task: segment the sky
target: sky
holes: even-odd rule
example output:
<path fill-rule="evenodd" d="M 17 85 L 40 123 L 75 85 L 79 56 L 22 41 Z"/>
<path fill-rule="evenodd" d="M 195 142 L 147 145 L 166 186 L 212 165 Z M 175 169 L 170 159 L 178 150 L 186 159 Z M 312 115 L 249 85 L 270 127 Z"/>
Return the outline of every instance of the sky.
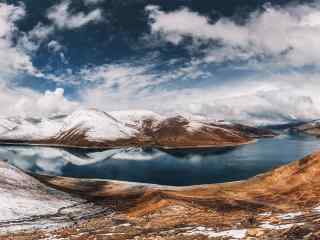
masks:
<path fill-rule="evenodd" d="M 47 116 L 71 112 L 79 108 L 96 108 L 107 111 L 145 109 L 165 114 L 188 113 L 208 116 L 212 118 L 266 124 L 320 118 L 320 99 L 318 95 L 320 88 L 320 1 L 295 1 L 233 0 L 223 1 L 199 0 L 55 0 L 0 0 L 0 116 Z"/>

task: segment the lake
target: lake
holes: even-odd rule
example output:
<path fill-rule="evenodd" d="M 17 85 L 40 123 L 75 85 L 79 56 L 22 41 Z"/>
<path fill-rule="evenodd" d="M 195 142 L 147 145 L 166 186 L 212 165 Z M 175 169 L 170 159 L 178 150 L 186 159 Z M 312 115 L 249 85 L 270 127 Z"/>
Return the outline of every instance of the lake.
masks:
<path fill-rule="evenodd" d="M 267 171 L 279 166 L 301 158 L 315 151 L 320 150 L 320 139 L 304 136 L 282 135 L 275 138 L 261 139 L 255 143 L 231 149 L 223 149 L 219 151 L 172 151 L 166 152 L 155 149 L 144 149 L 134 148 L 99 151 L 93 151 L 74 149 L 64 149 L 43 147 L 9 146 L 0 146 L 0 159 L 5 159 L 14 165 L 20 168 L 31 172 L 62 176 L 86 178 L 96 178 L 120 180 L 178 186 L 200 184 L 219 183 L 246 179 L 253 176 Z"/>

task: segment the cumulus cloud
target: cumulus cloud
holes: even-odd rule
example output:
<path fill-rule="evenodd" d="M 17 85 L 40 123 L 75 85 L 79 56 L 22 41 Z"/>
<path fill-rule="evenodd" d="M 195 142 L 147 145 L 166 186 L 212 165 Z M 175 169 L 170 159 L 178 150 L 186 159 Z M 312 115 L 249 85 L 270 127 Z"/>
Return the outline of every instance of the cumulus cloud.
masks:
<path fill-rule="evenodd" d="M 191 112 L 197 114 L 209 115 L 214 118 L 257 123 L 265 123 L 284 122 L 292 120 L 306 120 L 320 117 L 320 102 L 317 96 L 320 87 L 318 83 L 320 73 L 309 74 L 304 71 L 276 73 L 271 71 L 268 76 L 266 71 L 255 71 L 251 77 L 245 76 L 225 83 L 220 79 L 221 85 L 216 85 L 214 81 L 214 71 L 202 69 L 205 63 L 219 63 L 242 60 L 247 62 L 251 59 L 256 59 L 287 67 L 299 67 L 307 65 L 318 65 L 318 49 L 314 39 L 320 36 L 318 18 L 319 7 L 306 5 L 297 5 L 283 8 L 268 6 L 262 11 L 252 13 L 248 19 L 241 25 L 230 19 L 223 18 L 215 22 L 211 22 L 208 18 L 185 8 L 171 12 L 164 12 L 159 7 L 153 6 L 146 7 L 149 14 L 152 33 L 174 44 L 181 44 L 186 36 L 194 39 L 195 45 L 202 41 L 207 43 L 206 54 L 204 58 L 194 58 L 181 66 L 175 65 L 175 59 L 172 60 L 174 68 L 166 66 L 160 69 L 157 60 L 140 59 L 135 61 L 128 60 L 125 63 L 86 67 L 77 73 L 73 73 L 71 77 L 87 83 L 86 89 L 81 89 L 82 104 L 89 107 L 96 107 L 108 111 L 112 110 L 142 108 L 166 113 L 175 112 Z M 213 81 L 202 85 L 189 87 L 184 84 L 177 86 L 182 81 L 200 81 L 205 78 Z M 234 70 L 241 65 L 234 64 L 230 71 Z"/>
<path fill-rule="evenodd" d="M 253 58 L 257 58 L 267 60 L 272 60 L 274 64 L 298 67 L 308 65 L 318 65 L 320 58 L 320 49 L 318 45 L 318 40 L 320 37 L 320 25 L 319 21 L 320 11 L 320 7 L 317 3 L 312 5 L 304 5 L 288 6 L 283 8 L 266 5 L 263 11 L 258 11 L 251 14 L 244 24 L 239 24 L 231 19 L 226 18 L 222 18 L 215 22 L 211 22 L 208 18 L 186 8 L 170 12 L 162 11 L 158 6 L 148 6 L 145 10 L 149 13 L 151 30 L 153 34 L 157 34 L 167 41 L 176 44 L 180 44 L 185 37 L 190 37 L 197 41 L 214 42 L 207 56 L 206 62 L 223 62 L 233 60 L 247 60 Z"/>
<path fill-rule="evenodd" d="M 272 74 L 268 76 L 257 75 L 234 82 L 225 83 L 219 87 L 209 87 L 205 89 L 187 89 L 180 91 L 174 91 L 169 94 L 167 92 L 165 99 L 173 99 L 171 106 L 178 110 L 203 115 L 210 116 L 217 119 L 222 119 L 234 121 L 241 121 L 256 124 L 262 124 L 281 123 L 298 120 L 308 120 L 320 118 L 320 101 L 318 97 L 318 92 L 320 88 L 318 81 L 320 77 L 319 73 L 306 74 L 304 73 L 284 73 L 282 74 Z"/>
<path fill-rule="evenodd" d="M 14 5 L 9 5 L 4 3 L 0 3 L 0 75 L 14 75 L 20 71 L 24 71 L 35 75 L 37 71 L 34 67 L 32 63 L 31 58 L 24 50 L 14 43 L 13 38 L 17 36 L 18 30 L 16 27 L 15 22 L 19 20 L 25 16 L 25 10 L 23 5 L 16 6 Z"/>
<path fill-rule="evenodd" d="M 26 14 L 23 5 L 0 4 L 0 77 L 4 78 L 4 74 L 16 74 L 23 71 L 54 81 L 59 84 L 78 85 L 80 98 L 79 102 L 68 100 L 64 95 L 64 90 L 60 88 L 42 93 L 17 86 L 11 89 L 7 83 L 0 84 L 0 114 L 7 115 L 41 116 L 69 112 L 81 105 L 88 107 L 95 107 L 105 110 L 134 109 L 141 108 L 169 114 L 173 112 L 188 112 L 210 116 L 214 118 L 257 123 L 269 123 L 320 118 L 320 101 L 318 97 L 320 72 L 310 73 L 302 67 L 308 65 L 319 66 L 320 54 L 318 39 L 320 39 L 320 8 L 316 5 L 300 5 L 281 8 L 268 5 L 264 10 L 253 13 L 241 25 L 232 19 L 222 18 L 215 22 L 204 16 L 185 8 L 167 13 L 156 6 L 150 6 L 146 8 L 149 14 L 152 37 L 170 42 L 175 45 L 183 45 L 186 37 L 193 39 L 193 45 L 186 46 L 193 51 L 202 51 L 206 54 L 196 54 L 189 60 L 173 59 L 164 63 L 157 56 L 135 59 L 127 59 L 122 62 L 85 67 L 81 70 L 67 70 L 58 77 L 52 73 L 40 74 L 32 64 L 31 53 L 38 50 L 41 44 L 61 58 L 62 62 L 67 63 L 68 57 L 62 52 L 63 46 L 51 37 L 55 32 L 64 29 L 73 29 L 103 20 L 100 8 L 87 13 L 71 11 L 71 1 L 64 1 L 50 8 L 47 15 L 52 25 L 37 24 L 31 31 L 22 34 L 16 27 L 16 22 Z M 237 75 L 236 70 L 242 67 L 238 60 L 248 63 L 252 60 L 262 63 L 286 67 L 284 71 L 261 71 L 257 69 L 244 76 Z M 227 81 L 216 70 L 216 63 L 224 63 L 234 61 L 229 71 L 233 78 Z M 85 4 L 96 4 L 99 0 L 86 0 Z M 229 66 L 221 64 L 225 72 Z M 196 48 L 203 43 L 206 48 Z M 18 44 L 13 42 L 18 38 Z M 247 69 L 251 70 L 252 64 Z"/>
<path fill-rule="evenodd" d="M 74 29 L 79 28 L 90 23 L 95 23 L 100 21 L 104 18 L 102 16 L 102 12 L 100 9 L 96 9 L 91 11 L 87 14 L 83 12 L 73 13 L 70 10 L 71 1 L 66 0 L 68 1 L 64 1 L 59 4 L 55 5 L 51 8 L 49 10 L 47 16 L 58 28 L 63 29 Z"/>
<path fill-rule="evenodd" d="M 13 38 L 19 38 L 21 33 L 19 31 L 16 26 L 16 22 L 25 16 L 25 9 L 23 5 L 11 5 L 0 3 L 0 87 L 0 114 L 8 116 L 11 115 L 19 115 L 30 116 L 45 115 L 62 112 L 67 112 L 76 107 L 77 103 L 70 101 L 65 98 L 63 89 L 58 89 L 52 92 L 48 91 L 42 94 L 30 89 L 18 87 L 11 84 L 11 80 L 22 72 L 26 72 L 35 76 L 40 74 L 33 65 L 28 50 L 32 50 L 34 46 L 29 45 L 30 49 L 26 49 L 26 45 L 22 46 L 21 38 L 16 45 Z M 29 34 L 29 39 L 41 39 L 46 38 L 50 31 L 45 30 L 42 25 L 37 25 Z"/>
<path fill-rule="evenodd" d="M 47 91 L 44 93 L 39 93 L 30 89 L 18 87 L 13 89 L 4 84 L 0 84 L 0 114 L 4 116 L 13 116 L 18 115 L 26 117 L 36 117 L 49 116 L 55 114 L 59 114 L 68 113 L 78 107 L 78 103 L 69 100 L 64 97 L 64 89 L 58 88 L 54 91 Z"/>
<path fill-rule="evenodd" d="M 164 88 L 160 85 L 154 88 L 150 87 L 156 75 L 150 75 L 147 70 L 139 71 L 134 68 L 136 75 L 132 75 L 130 68 L 125 69 L 123 65 L 118 68 L 113 67 L 99 73 L 91 80 L 100 75 L 99 79 L 105 79 L 94 87 L 86 89 L 83 93 L 82 103 L 86 106 L 91 107 L 96 107 L 107 111 L 123 109 L 147 109 L 166 114 L 179 113 L 190 113 L 209 116 L 216 119 L 223 119 L 233 121 L 238 121 L 256 124 L 282 123 L 295 120 L 310 120 L 320 117 L 320 102 L 318 95 L 320 88 L 318 81 L 320 77 L 319 73 L 308 74 L 302 73 L 294 73 L 272 74 L 268 76 L 258 75 L 252 76 L 248 78 L 239 78 L 236 82 L 232 81 L 219 85 L 214 85 L 203 87 L 181 88 Z M 119 86 L 117 80 L 118 76 L 124 82 Z M 93 78 L 94 74 L 88 74 Z"/>
<path fill-rule="evenodd" d="M 88 24 L 92 22 L 95 23 L 102 20 L 102 11 L 99 9 L 94 10 L 86 14 L 82 12 L 74 13 L 70 10 L 71 1 L 64 1 L 59 4 L 55 5 L 48 10 L 47 17 L 54 23 L 47 25 L 39 22 L 33 29 L 26 33 L 21 33 L 22 35 L 19 39 L 19 46 L 27 51 L 32 52 L 37 51 L 42 43 L 49 39 L 49 37 L 55 33 L 59 29 L 72 29 L 79 28 Z M 62 47 L 57 41 L 51 40 L 48 44 L 48 48 L 54 52 L 60 51 Z M 93 5 L 95 0 L 91 0 Z"/>

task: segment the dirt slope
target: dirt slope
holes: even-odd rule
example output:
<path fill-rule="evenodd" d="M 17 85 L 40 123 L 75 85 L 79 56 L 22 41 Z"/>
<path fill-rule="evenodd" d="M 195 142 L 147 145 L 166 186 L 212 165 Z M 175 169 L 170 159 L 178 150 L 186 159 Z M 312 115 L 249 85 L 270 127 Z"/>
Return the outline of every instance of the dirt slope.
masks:
<path fill-rule="evenodd" d="M 105 217 L 98 217 L 64 230 L 58 230 L 53 233 L 57 236 L 67 236 L 78 239 L 101 239 L 217 239 L 320 239 L 320 153 L 318 152 L 298 161 L 245 181 L 221 184 L 205 185 L 186 187 L 171 187 L 111 181 L 81 180 L 69 178 L 40 176 L 35 177 L 47 185 L 69 192 L 77 193 L 95 199 L 112 199 L 119 202 L 119 211 L 114 215 L 113 220 Z M 88 238 L 81 238 L 84 234 Z"/>

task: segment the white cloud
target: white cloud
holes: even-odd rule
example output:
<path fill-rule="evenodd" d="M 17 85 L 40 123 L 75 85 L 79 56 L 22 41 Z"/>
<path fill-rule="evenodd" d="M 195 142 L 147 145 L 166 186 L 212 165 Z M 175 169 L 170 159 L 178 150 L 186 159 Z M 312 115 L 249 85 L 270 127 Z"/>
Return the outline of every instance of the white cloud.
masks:
<path fill-rule="evenodd" d="M 59 88 L 54 91 L 47 91 L 44 93 L 39 93 L 30 89 L 17 87 L 13 89 L 4 84 L 0 84 L 0 114 L 6 116 L 14 116 L 18 115 L 28 117 L 49 116 L 53 114 L 57 114 L 68 113 L 78 107 L 78 103 L 69 100 L 64 97 L 64 89 Z"/>
<path fill-rule="evenodd" d="M 25 10 L 23 5 L 17 6 L 0 3 L 0 81 L 0 114 L 8 116 L 13 115 L 38 116 L 62 112 L 66 112 L 77 106 L 77 103 L 69 101 L 64 97 L 62 89 L 58 89 L 53 92 L 48 91 L 43 94 L 37 92 L 30 89 L 15 86 L 14 88 L 9 87 L 11 77 L 17 75 L 21 72 L 27 72 L 30 74 L 37 75 L 39 74 L 32 64 L 31 57 L 27 54 L 26 49 L 21 44 L 21 42 L 15 46 L 13 39 L 18 36 L 19 32 L 15 24 L 16 21 L 22 19 L 25 15 Z M 28 34 L 33 38 L 43 38 L 48 34 L 44 34 L 40 25 Z"/>
<path fill-rule="evenodd" d="M 122 104 L 126 105 L 139 91 L 157 84 L 161 80 L 157 80 L 150 71 L 150 66 L 147 65 L 143 66 L 136 66 L 128 64 L 115 64 L 111 65 L 105 65 L 97 67 L 84 69 L 81 71 L 80 75 L 82 79 L 98 84 L 91 88 L 85 90 L 84 95 L 84 100 L 88 105 L 100 108 L 108 102 L 114 106 L 113 110 L 120 108 Z"/>
<path fill-rule="evenodd" d="M 1 38 L 3 38 L 10 39 L 16 28 L 14 24 L 15 22 L 25 16 L 25 10 L 23 5 L 17 6 L 0 3 L 0 18 L 1 20 L 0 25 L 1 23 L 0 34 Z"/>
<path fill-rule="evenodd" d="M 74 13 L 70 8 L 70 1 L 65 1 L 51 8 L 47 14 L 53 25 L 38 24 L 29 32 L 24 34 L 18 31 L 14 23 L 25 15 L 24 7 L 4 4 L 0 4 L 0 78 L 7 74 L 16 74 L 22 70 L 60 83 L 77 84 L 84 84 L 85 88 L 78 87 L 81 94 L 81 104 L 90 107 L 97 107 L 104 110 L 135 109 L 140 108 L 169 113 L 182 111 L 208 115 L 220 119 L 250 121 L 261 123 L 299 119 L 320 118 L 318 93 L 320 89 L 320 73 L 309 74 L 305 72 L 264 75 L 257 74 L 246 80 L 240 78 L 217 86 L 212 77 L 212 82 L 198 87 L 184 85 L 184 79 L 188 83 L 211 77 L 215 73 L 204 69 L 202 64 L 239 60 L 248 61 L 257 58 L 268 60 L 273 64 L 289 66 L 319 65 L 320 53 L 318 42 L 320 38 L 320 12 L 318 7 L 305 5 L 282 8 L 266 7 L 265 11 L 252 14 L 245 24 L 239 25 L 231 20 L 223 18 L 213 24 L 207 18 L 185 8 L 167 13 L 156 7 L 148 7 L 153 33 L 174 44 L 180 44 L 186 36 L 194 38 L 194 49 L 199 42 L 207 42 L 214 41 L 219 43 L 220 49 L 210 45 L 204 58 L 195 58 L 181 66 L 172 61 L 174 69 L 168 61 L 161 71 L 157 58 L 128 60 L 124 63 L 87 67 L 78 72 L 69 71 L 59 77 L 52 74 L 41 75 L 33 66 L 28 51 L 36 51 L 42 42 L 52 51 L 59 54 L 63 62 L 67 63 L 67 59 L 61 51 L 63 46 L 58 42 L 49 38 L 57 29 L 72 29 L 102 20 L 102 12 L 98 9 L 87 13 Z M 0 87 L 0 114 L 4 115 L 21 114 L 26 116 L 43 115 L 69 112 L 80 106 L 80 102 L 71 101 L 65 98 L 63 89 L 41 93 L 28 89 L 17 87 L 13 90 L 3 83 Z M 17 46 L 12 42 L 18 35 L 22 36 Z"/>
<path fill-rule="evenodd" d="M 91 5 L 101 3 L 105 1 L 106 0 L 84 0 L 84 3 L 87 5 Z"/>
<path fill-rule="evenodd" d="M 63 48 L 63 47 L 58 41 L 52 40 L 48 43 L 47 47 L 48 45 L 48 49 L 56 53 L 57 52 L 61 51 Z"/>
<path fill-rule="evenodd" d="M 73 78 L 88 82 L 90 86 L 83 92 L 83 98 L 85 98 L 85 102 L 92 106 L 104 108 L 106 102 L 110 102 L 109 106 L 113 106 L 112 110 L 117 110 L 117 108 L 125 109 L 128 108 L 142 107 L 140 100 L 142 100 L 145 95 L 151 94 L 157 94 L 156 89 L 160 91 L 166 91 L 163 87 L 163 85 L 185 80 L 195 80 L 201 77 L 209 77 L 209 73 L 200 69 L 197 62 L 192 62 L 177 67 L 174 62 L 172 67 L 168 61 L 167 65 L 163 70 L 159 70 L 158 66 L 159 62 L 155 59 L 151 59 L 147 58 L 137 60 L 131 59 L 127 63 L 111 64 L 107 64 L 100 66 L 84 68 Z"/>
<path fill-rule="evenodd" d="M 248 61 L 257 58 L 264 59 L 283 66 L 301 66 L 309 64 L 317 65 L 319 47 L 311 43 L 317 36 L 320 40 L 320 32 L 317 12 L 319 8 L 304 5 L 280 9 L 267 6 L 265 11 L 252 14 L 245 24 L 239 25 L 231 20 L 225 19 L 212 23 L 205 17 L 186 9 L 167 13 L 156 7 L 147 7 L 150 14 L 152 32 L 175 44 L 180 44 L 186 36 L 193 37 L 196 46 L 198 41 L 218 41 L 221 47 L 217 48 L 210 45 L 205 58 L 194 58 L 189 62 L 172 70 L 165 66 L 163 70 L 159 70 L 157 59 L 141 59 L 119 64 L 108 64 L 86 68 L 77 73 L 71 73 L 70 79 L 77 79 L 88 84 L 85 89 L 81 88 L 82 104 L 89 107 L 96 107 L 104 110 L 135 109 L 141 108 L 168 113 L 182 111 L 208 115 L 220 119 L 247 121 L 262 123 L 278 122 L 296 119 L 304 120 L 320 117 L 320 102 L 317 95 L 320 88 L 318 81 L 320 73 L 308 74 L 304 72 L 293 73 L 289 71 L 281 74 L 270 73 L 265 75 L 266 71 L 251 73 L 252 77 L 245 79 L 238 79 L 224 83 L 219 79 L 221 86 L 217 86 L 214 82 L 197 87 L 193 86 L 178 85 L 185 79 L 198 81 L 204 77 L 211 77 L 215 73 L 208 70 L 203 70 L 203 64 L 237 60 Z M 66 79 L 67 76 L 58 78 L 56 80 Z M 314 48 L 307 50 L 308 44 Z M 311 34 L 310 30 L 314 31 L 315 37 Z"/>
<path fill-rule="evenodd" d="M 68 113 L 78 107 L 78 103 L 68 100 L 64 97 L 64 91 L 62 88 L 58 88 L 54 91 L 47 91 L 43 94 L 38 94 L 36 101 L 33 103 L 34 100 L 28 101 L 30 102 L 26 104 L 32 105 L 35 104 L 33 108 L 35 108 L 29 112 L 33 114 L 36 112 L 47 115 L 64 113 Z M 32 107 L 28 108 L 22 105 L 21 109 L 32 109 Z"/>
<path fill-rule="evenodd" d="M 97 9 L 93 10 L 87 14 L 83 12 L 73 13 L 70 10 L 71 1 L 67 0 L 60 3 L 50 8 L 47 15 L 48 19 L 50 19 L 58 28 L 63 29 L 72 29 L 79 28 L 90 23 L 95 23 L 101 21 L 103 18 L 101 9 Z"/>
<path fill-rule="evenodd" d="M 160 79 L 155 88 L 152 88 L 152 82 L 158 75 L 151 75 L 147 71 L 134 68 L 127 68 L 123 65 L 117 67 L 113 66 L 101 72 L 97 72 L 95 77 L 94 71 L 88 72 L 88 76 L 92 76 L 91 81 L 101 80 L 100 84 L 92 88 L 88 88 L 82 92 L 82 102 L 85 106 L 92 107 L 96 107 L 108 111 L 112 110 L 141 109 L 147 109 L 168 114 L 176 112 L 182 112 L 206 115 L 218 119 L 222 119 L 255 123 L 278 123 L 293 120 L 308 120 L 320 117 L 320 101 L 318 94 L 320 87 L 318 80 L 320 77 L 320 73 L 307 74 L 305 73 L 293 73 L 273 74 L 266 76 L 262 74 L 257 74 L 248 78 L 242 78 L 219 85 L 208 85 L 204 87 L 180 88 L 162 88 Z"/>
<path fill-rule="evenodd" d="M 33 39 L 37 39 L 44 40 L 48 38 L 54 31 L 54 27 L 52 26 L 45 25 L 41 23 L 39 23 L 29 32 L 29 36 Z"/>
<path fill-rule="evenodd" d="M 3 76 L 15 75 L 18 71 L 25 71 L 31 74 L 36 74 L 37 71 L 32 64 L 30 56 L 21 48 L 13 43 L 13 38 L 17 36 L 18 30 L 15 24 L 16 21 L 19 20 L 25 16 L 25 10 L 23 5 L 16 6 L 0 3 L 0 74 Z"/>
<path fill-rule="evenodd" d="M 211 87 L 199 89 L 189 89 L 174 91 L 162 98 L 165 99 L 174 99 L 171 103 L 171 108 L 196 114 L 201 114 L 213 117 L 213 118 L 248 122 L 255 123 L 275 123 L 286 122 L 292 120 L 310 120 L 320 117 L 320 100 L 318 96 L 320 89 L 318 82 L 320 75 L 319 73 L 310 74 L 300 73 L 286 73 L 284 74 L 273 74 L 268 76 L 256 75 L 246 79 L 238 79 L 238 81 L 226 83 L 219 87 Z M 162 102 L 165 107 L 166 103 Z"/>
<path fill-rule="evenodd" d="M 147 65 L 143 66 L 136 66 L 128 64 L 112 64 L 110 65 L 106 64 L 98 67 L 90 68 L 83 69 L 80 74 L 84 80 L 86 80 L 95 82 L 99 81 L 103 83 L 103 87 L 112 89 L 114 91 L 120 91 L 127 89 L 133 89 L 133 88 L 137 89 L 140 87 L 144 87 L 151 84 L 157 84 L 153 81 L 150 81 L 152 76 L 149 72 L 150 66 Z"/>
<path fill-rule="evenodd" d="M 217 119 L 221 119 L 247 122 L 257 124 L 286 123 L 295 120 L 311 120 L 320 117 L 320 109 L 311 96 L 297 94 L 293 88 L 289 88 L 287 89 L 281 89 L 266 91 L 258 91 L 249 95 L 243 95 L 235 97 L 221 99 L 214 101 L 211 95 L 211 100 L 207 102 L 201 102 L 186 105 L 182 107 L 185 111 L 203 115 L 210 116 Z"/>
<path fill-rule="evenodd" d="M 196 41 L 215 41 L 218 46 L 212 47 L 208 54 L 206 61 L 213 62 L 223 62 L 229 60 L 247 60 L 251 58 L 259 58 L 272 60 L 274 64 L 298 67 L 306 65 L 318 65 L 320 58 L 320 48 L 318 42 L 320 38 L 320 7 L 318 3 L 313 5 L 306 5 L 288 6 L 283 8 L 266 5 L 264 11 L 253 13 L 245 23 L 241 25 L 228 18 L 222 18 L 212 24 L 208 18 L 186 8 L 171 12 L 165 12 L 156 6 L 148 6 L 146 9 L 149 14 L 152 33 L 158 34 L 164 39 L 175 44 L 179 44 L 186 36 L 191 37 Z"/>
<path fill-rule="evenodd" d="M 23 36 L 19 38 L 19 43 L 20 47 L 26 50 L 26 51 L 33 52 L 37 51 L 40 46 L 43 42 L 49 38 L 49 36 L 53 34 L 55 30 L 54 26 L 49 26 L 41 24 L 43 23 L 38 23 L 34 28 L 27 33 L 23 33 Z"/>
<path fill-rule="evenodd" d="M 19 46 L 29 52 L 34 52 L 38 50 L 41 44 L 45 41 L 49 39 L 50 35 L 52 35 L 56 32 L 57 28 L 64 29 L 72 29 L 81 27 L 92 22 L 97 22 L 102 20 L 102 11 L 99 9 L 89 12 L 87 15 L 82 12 L 76 13 L 72 13 L 70 9 L 71 1 L 65 1 L 50 8 L 46 16 L 54 22 L 50 25 L 44 25 L 43 23 L 39 22 L 33 29 L 26 33 L 21 33 L 22 35 L 19 39 Z M 48 43 L 48 48 L 54 52 L 61 51 L 62 46 L 57 42 L 53 40 Z M 91 0 L 93 4 L 96 0 Z"/>
<path fill-rule="evenodd" d="M 85 15 L 83 12 L 73 13 L 69 9 L 70 1 L 66 1 L 52 7 L 48 12 L 48 16 L 54 23 L 54 25 L 46 25 L 39 23 L 31 30 L 27 33 L 19 31 L 16 25 L 16 22 L 24 18 L 26 14 L 24 5 L 13 5 L 2 3 L 0 3 L 0 76 L 3 80 L 8 81 L 12 79 L 22 72 L 38 77 L 46 78 L 50 80 L 62 80 L 58 77 L 51 74 L 45 74 L 39 71 L 32 63 L 32 55 L 39 49 L 40 45 L 47 41 L 52 34 L 59 28 L 65 28 L 69 29 L 81 27 L 91 22 L 96 22 L 102 20 L 102 13 L 100 9 L 94 10 Z M 56 41 L 53 40 L 48 43 L 48 48 L 54 52 L 60 51 L 62 49 L 62 45 Z M 63 63 L 67 63 L 67 59 L 63 53 L 59 53 L 60 57 Z"/>

